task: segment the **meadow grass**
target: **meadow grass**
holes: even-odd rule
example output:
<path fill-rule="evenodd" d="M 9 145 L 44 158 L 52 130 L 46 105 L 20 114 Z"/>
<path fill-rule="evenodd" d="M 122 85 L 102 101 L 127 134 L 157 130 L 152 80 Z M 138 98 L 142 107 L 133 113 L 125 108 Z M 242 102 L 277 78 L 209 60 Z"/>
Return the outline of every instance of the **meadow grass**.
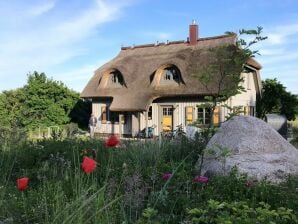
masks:
<path fill-rule="evenodd" d="M 160 146 L 157 142 L 124 141 L 118 148 L 106 148 L 101 140 L 83 140 L 77 139 L 29 141 L 22 141 L 18 143 L 7 145 L 0 152 L 0 165 L 1 169 L 0 180 L 0 223 L 85 223 L 223 223 L 228 220 L 224 215 L 229 213 L 231 218 L 236 217 L 232 211 L 242 211 L 245 206 L 253 211 L 246 215 L 251 222 L 260 218 L 262 223 L 279 220 L 279 223 L 295 223 L 296 216 L 293 211 L 298 208 L 298 178 L 290 177 L 286 182 L 280 185 L 272 185 L 266 182 L 258 182 L 248 185 L 246 176 L 238 176 L 236 170 L 225 177 L 211 177 L 207 184 L 192 181 L 196 173 L 194 166 L 199 158 L 202 148 L 198 143 L 183 138 L 178 141 L 163 142 Z M 93 173 L 89 174 L 84 173 L 81 168 L 81 163 L 84 156 L 92 157 L 92 151 L 96 151 L 97 168 Z M 21 192 L 16 188 L 16 180 L 24 175 L 30 178 L 28 190 Z M 170 172 L 173 176 L 167 180 L 163 178 L 164 172 Z M 281 219 L 286 213 L 290 218 Z M 281 207 L 288 209 L 280 212 Z"/>

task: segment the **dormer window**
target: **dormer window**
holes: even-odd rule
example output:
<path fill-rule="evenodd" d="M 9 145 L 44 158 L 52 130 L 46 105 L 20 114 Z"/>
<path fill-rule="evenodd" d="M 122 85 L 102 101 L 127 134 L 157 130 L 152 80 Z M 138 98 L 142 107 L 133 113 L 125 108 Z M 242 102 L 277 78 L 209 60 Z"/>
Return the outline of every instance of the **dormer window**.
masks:
<path fill-rule="evenodd" d="M 99 88 L 119 88 L 124 86 L 126 87 L 123 76 L 119 70 L 115 69 L 112 69 L 105 72 L 104 73 L 101 79 L 99 84 Z"/>
<path fill-rule="evenodd" d="M 181 82 L 181 78 L 179 70 L 176 67 L 172 66 L 171 67 L 167 67 L 163 69 L 161 76 L 161 82 L 167 82 L 167 81 L 171 82 L 175 82 L 179 84 Z"/>
<path fill-rule="evenodd" d="M 124 84 L 122 75 L 121 74 L 119 71 L 116 70 L 110 73 L 111 77 L 111 80 L 114 85 L 122 85 Z"/>
<path fill-rule="evenodd" d="M 181 76 L 180 70 L 176 66 L 171 64 L 166 64 L 168 65 L 165 65 L 156 70 L 152 79 L 151 84 L 153 86 L 159 87 L 160 86 L 177 86 L 177 88 L 180 84 L 184 83 Z"/>

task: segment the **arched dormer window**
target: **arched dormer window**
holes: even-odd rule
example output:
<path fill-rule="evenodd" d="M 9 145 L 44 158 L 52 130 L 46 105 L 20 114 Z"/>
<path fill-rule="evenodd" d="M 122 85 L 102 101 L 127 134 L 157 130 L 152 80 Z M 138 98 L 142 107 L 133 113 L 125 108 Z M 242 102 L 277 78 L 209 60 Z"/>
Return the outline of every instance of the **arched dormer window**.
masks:
<path fill-rule="evenodd" d="M 112 85 L 118 85 L 122 86 L 124 83 L 123 77 L 121 73 L 117 70 L 113 70 L 115 71 L 110 72 L 110 78 L 109 76 Z"/>
<path fill-rule="evenodd" d="M 106 71 L 105 71 L 100 81 L 99 86 L 101 88 L 120 88 L 124 86 L 126 87 L 123 76 L 119 70 L 115 69 L 111 69 Z"/>
<path fill-rule="evenodd" d="M 163 70 L 161 76 L 161 81 L 163 82 L 174 81 L 178 83 L 180 83 L 181 80 L 180 75 L 178 69 L 174 68 L 176 67 L 170 66 L 172 67 L 168 67 L 164 69 Z"/>
<path fill-rule="evenodd" d="M 183 83 L 184 83 L 182 79 L 180 71 L 177 66 L 170 64 L 162 66 L 159 69 L 158 68 L 154 74 L 154 77 L 152 81 L 152 85 L 155 86 L 178 86 Z"/>

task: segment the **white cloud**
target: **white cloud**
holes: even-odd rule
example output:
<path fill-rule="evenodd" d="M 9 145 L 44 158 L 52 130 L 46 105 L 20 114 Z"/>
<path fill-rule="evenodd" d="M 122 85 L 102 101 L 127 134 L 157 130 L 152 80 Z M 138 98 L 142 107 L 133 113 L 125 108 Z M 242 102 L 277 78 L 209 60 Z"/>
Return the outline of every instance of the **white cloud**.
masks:
<path fill-rule="evenodd" d="M 68 16 L 61 17 L 61 13 L 53 14 L 59 5 L 55 5 L 55 1 L 45 1 L 39 5 L 29 6 L 23 8 L 28 11 L 23 11 L 19 18 L 15 18 L 12 12 L 6 14 L 11 14 L 12 19 L 9 25 L 0 30 L 0 79 L 2 83 L 0 87 L 0 91 L 5 88 L 15 88 L 14 84 L 21 83 L 25 84 L 26 74 L 30 71 L 47 71 L 54 67 L 62 64 L 73 58 L 87 53 L 86 44 L 88 38 L 95 34 L 100 26 L 110 21 L 118 19 L 122 14 L 123 8 L 129 5 L 132 1 L 126 2 L 122 1 L 114 2 L 102 0 L 93 0 L 92 4 L 80 11 L 74 11 Z M 17 75 L 19 78 L 17 82 L 7 82 L 7 87 L 5 87 L 5 80 L 9 79 L 13 76 L 15 80 Z M 51 19 L 47 19 L 42 14 L 46 13 Z M 26 18 L 26 14 L 32 16 Z"/>
<path fill-rule="evenodd" d="M 282 26 L 278 26 L 268 29 L 265 33 L 266 36 L 268 36 L 268 40 L 267 43 L 274 45 L 276 45 L 286 43 L 287 39 L 293 35 L 298 35 L 298 24 L 294 23 L 292 24 L 287 24 Z"/>
<path fill-rule="evenodd" d="M 49 11 L 54 8 L 55 4 L 55 1 L 51 0 L 47 0 L 49 1 L 46 1 L 40 4 L 33 7 L 29 10 L 29 14 L 34 16 L 38 16 L 43 14 Z"/>
<path fill-rule="evenodd" d="M 90 79 L 94 73 L 95 70 L 107 61 L 105 60 L 101 60 L 96 63 L 92 64 L 88 64 L 83 66 L 79 68 L 72 68 L 63 72 L 55 73 L 52 74 L 54 80 L 59 80 L 63 82 L 66 86 L 71 87 L 71 88 L 81 92 Z"/>
<path fill-rule="evenodd" d="M 259 47 L 261 55 L 257 57 L 257 60 L 263 65 L 263 69 L 261 71 L 261 75 L 262 79 L 271 78 L 276 78 L 292 92 L 297 94 L 298 92 L 297 64 L 298 58 L 298 47 L 297 43 L 298 37 L 298 23 L 292 23 L 290 24 L 285 24 L 272 27 L 264 31 L 264 36 L 268 36 L 268 39 L 260 43 L 258 47 Z"/>

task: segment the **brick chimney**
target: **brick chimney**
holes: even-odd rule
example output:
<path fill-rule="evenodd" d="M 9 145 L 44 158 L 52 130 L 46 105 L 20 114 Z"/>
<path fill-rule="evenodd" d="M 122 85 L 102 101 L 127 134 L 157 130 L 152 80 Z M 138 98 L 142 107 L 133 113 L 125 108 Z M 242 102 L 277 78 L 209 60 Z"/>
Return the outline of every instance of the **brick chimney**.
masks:
<path fill-rule="evenodd" d="M 194 45 L 197 44 L 198 36 L 198 25 L 197 25 L 195 20 L 193 20 L 191 25 L 189 25 L 189 43 L 190 45 Z"/>

